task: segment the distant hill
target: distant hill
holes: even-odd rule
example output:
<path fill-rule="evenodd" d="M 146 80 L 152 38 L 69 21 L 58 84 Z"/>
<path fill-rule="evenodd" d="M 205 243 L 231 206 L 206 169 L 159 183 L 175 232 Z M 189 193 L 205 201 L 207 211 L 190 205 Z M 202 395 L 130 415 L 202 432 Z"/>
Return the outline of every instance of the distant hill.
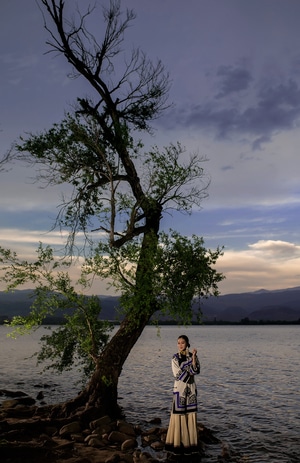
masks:
<path fill-rule="evenodd" d="M 17 290 L 11 293 L 7 293 L 0 290 L 0 322 L 6 319 L 9 319 L 17 315 L 26 316 L 29 312 L 30 307 L 33 301 L 32 296 L 32 290 Z M 102 305 L 101 318 L 108 320 L 115 320 L 117 317 L 117 313 L 119 305 L 119 301 L 118 297 L 108 296 L 99 296 Z M 60 317 L 55 317 L 54 319 L 50 317 L 47 321 L 48 324 L 53 320 L 58 323 Z"/>
<path fill-rule="evenodd" d="M 247 293 L 222 295 L 217 298 L 210 298 L 203 301 L 202 311 L 205 320 L 212 321 L 225 321 L 238 322 L 246 318 L 255 321 L 296 321 L 300 319 L 300 287 L 275 290 L 263 290 Z"/>
<path fill-rule="evenodd" d="M 207 322 L 241 322 L 241 320 L 260 321 L 275 321 L 292 322 L 300 320 L 300 287 L 268 291 L 263 289 L 259 291 L 246 293 L 221 295 L 217 298 L 209 298 L 204 300 L 202 304 L 203 320 Z M 11 293 L 0 292 L 0 320 L 10 318 L 15 315 L 27 315 L 32 301 L 31 296 L 32 290 L 18 290 Z M 101 318 L 111 320 L 116 320 L 119 303 L 119 297 L 99 295 L 102 307 Z"/>

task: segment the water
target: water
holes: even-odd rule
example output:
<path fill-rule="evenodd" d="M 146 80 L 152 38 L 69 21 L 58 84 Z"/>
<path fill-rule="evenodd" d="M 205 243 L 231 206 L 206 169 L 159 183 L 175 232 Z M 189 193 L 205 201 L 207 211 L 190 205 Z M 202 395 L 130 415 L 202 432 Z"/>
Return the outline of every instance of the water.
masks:
<path fill-rule="evenodd" d="M 171 406 L 173 380 L 171 371 L 170 360 L 177 347 L 177 337 L 181 334 L 188 334 L 192 347 L 197 347 L 201 365 L 201 373 L 197 378 L 199 405 L 198 420 L 215 432 L 217 437 L 223 442 L 227 442 L 241 457 L 241 461 L 249 463 L 300 463 L 300 402 L 299 387 L 300 381 L 299 358 L 300 347 L 299 326 L 206 326 L 182 328 L 168 326 L 159 328 L 147 327 L 138 342 L 134 347 L 124 367 L 119 383 L 120 404 L 123 408 L 129 421 L 144 424 L 152 418 L 160 416 L 163 425 L 167 425 Z M 6 327 L 0 327 L 0 368 L 1 374 L 0 389 L 20 389 L 34 396 L 46 383 L 49 388 L 45 390 L 45 399 L 49 404 L 70 398 L 77 394 L 79 386 L 75 384 L 78 377 L 77 372 L 70 372 L 61 377 L 48 372 L 40 376 L 34 367 L 35 361 L 28 357 L 38 349 L 38 341 L 41 331 L 17 340 L 5 339 Z M 207 456 L 202 463 L 216 462 L 221 450 L 221 444 L 207 447 Z"/>

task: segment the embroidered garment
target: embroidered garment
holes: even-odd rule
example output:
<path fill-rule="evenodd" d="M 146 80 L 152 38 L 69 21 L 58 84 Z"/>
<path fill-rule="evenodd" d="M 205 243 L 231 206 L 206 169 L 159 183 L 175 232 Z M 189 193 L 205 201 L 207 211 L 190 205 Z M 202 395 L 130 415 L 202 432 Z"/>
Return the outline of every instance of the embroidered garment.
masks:
<path fill-rule="evenodd" d="M 181 354 L 175 354 L 172 359 L 172 370 L 175 378 L 173 392 L 173 402 L 172 409 L 165 447 L 166 450 L 177 454 L 197 452 L 197 391 L 194 376 L 200 373 L 200 364 L 198 358 L 195 367 L 193 367 L 191 353 L 188 357 Z"/>

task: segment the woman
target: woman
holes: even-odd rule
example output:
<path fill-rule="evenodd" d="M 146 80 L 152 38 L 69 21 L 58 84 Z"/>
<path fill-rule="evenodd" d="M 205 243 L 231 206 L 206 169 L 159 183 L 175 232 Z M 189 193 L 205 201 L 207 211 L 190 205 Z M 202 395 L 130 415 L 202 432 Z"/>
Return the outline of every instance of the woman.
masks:
<path fill-rule="evenodd" d="M 194 348 L 191 354 L 189 351 L 190 344 L 187 336 L 182 335 L 177 339 L 178 349 L 178 353 L 174 354 L 172 361 L 172 369 L 175 379 L 173 391 L 173 403 L 169 426 L 166 438 L 165 449 L 170 452 L 177 454 L 188 454 L 198 452 L 197 431 L 197 391 L 194 376 L 200 373 L 200 364 L 197 355 L 197 350 Z"/>

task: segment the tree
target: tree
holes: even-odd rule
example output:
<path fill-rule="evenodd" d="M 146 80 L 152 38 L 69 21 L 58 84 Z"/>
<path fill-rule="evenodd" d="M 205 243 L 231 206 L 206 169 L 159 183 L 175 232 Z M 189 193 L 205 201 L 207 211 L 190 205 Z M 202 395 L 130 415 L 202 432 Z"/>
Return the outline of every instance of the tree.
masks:
<path fill-rule="evenodd" d="M 88 384 L 79 396 L 64 406 L 63 413 L 67 414 L 83 405 L 88 409 L 118 414 L 117 395 L 118 379 L 125 361 L 144 328 L 154 314 L 161 310 L 186 322 L 192 315 L 191 304 L 195 296 L 205 297 L 218 294 L 217 284 L 224 277 L 213 268 L 222 251 L 219 247 L 216 251 L 206 250 L 202 239 L 197 237 L 189 239 L 171 231 L 171 235 L 160 234 L 161 217 L 169 208 L 188 213 L 206 197 L 208 184 L 202 165 L 205 159 L 196 154 L 188 157 L 181 144 L 173 144 L 160 150 L 156 146 L 148 152 L 143 152 L 143 146 L 138 137 L 144 131 L 151 132 L 151 123 L 168 105 L 169 78 L 160 60 L 154 65 L 139 49 L 133 50 L 129 58 L 123 56 L 122 45 L 126 29 L 135 16 L 131 9 L 122 14 L 119 0 L 111 0 L 109 8 L 102 9 L 106 25 L 102 40 L 96 39 L 86 27 L 88 17 L 95 10 L 89 8 L 71 19 L 67 17 L 64 0 L 40 0 L 39 4 L 43 14 L 45 27 L 50 37 L 48 43 L 50 50 L 64 55 L 73 68 L 73 77 L 83 77 L 90 85 L 92 96 L 78 99 L 74 112 L 67 113 L 63 121 L 49 130 L 37 135 L 31 134 L 19 143 L 11 157 L 24 160 L 41 168 L 40 180 L 45 180 L 47 185 L 65 183 L 73 186 L 72 198 L 64 199 L 55 225 L 68 228 L 70 232 L 66 248 L 69 255 L 73 253 L 78 231 L 83 231 L 90 250 L 84 269 L 87 275 L 93 273 L 101 277 L 110 276 L 122 292 L 121 301 L 125 316 L 118 330 L 98 357 L 95 370 Z M 97 230 L 107 236 L 107 241 L 101 240 L 95 248 L 90 230 Z"/>
<path fill-rule="evenodd" d="M 99 318 L 101 314 L 101 306 L 99 297 L 95 296 L 88 297 L 83 293 L 90 284 L 83 272 L 73 285 L 70 276 L 69 269 L 72 264 L 72 258 L 60 260 L 55 258 L 53 250 L 49 246 L 45 247 L 40 242 L 37 252 L 37 259 L 33 262 L 19 259 L 16 253 L 0 247 L 1 280 L 7 284 L 7 291 L 11 291 L 20 286 L 27 283 L 32 283 L 35 289 L 30 296 L 33 300 L 29 316 L 16 316 L 5 322 L 15 328 L 9 335 L 13 337 L 19 334 L 24 334 L 38 326 L 49 316 L 56 316 L 58 311 L 61 318 L 65 321 L 53 333 L 41 336 L 42 349 L 36 354 L 38 363 L 48 360 L 45 369 L 52 368 L 60 373 L 71 368 L 76 365 L 81 372 L 83 382 L 95 368 L 98 359 L 109 338 L 109 332 L 113 327 L 112 323 Z M 77 290 L 81 288 L 81 293 Z"/>

